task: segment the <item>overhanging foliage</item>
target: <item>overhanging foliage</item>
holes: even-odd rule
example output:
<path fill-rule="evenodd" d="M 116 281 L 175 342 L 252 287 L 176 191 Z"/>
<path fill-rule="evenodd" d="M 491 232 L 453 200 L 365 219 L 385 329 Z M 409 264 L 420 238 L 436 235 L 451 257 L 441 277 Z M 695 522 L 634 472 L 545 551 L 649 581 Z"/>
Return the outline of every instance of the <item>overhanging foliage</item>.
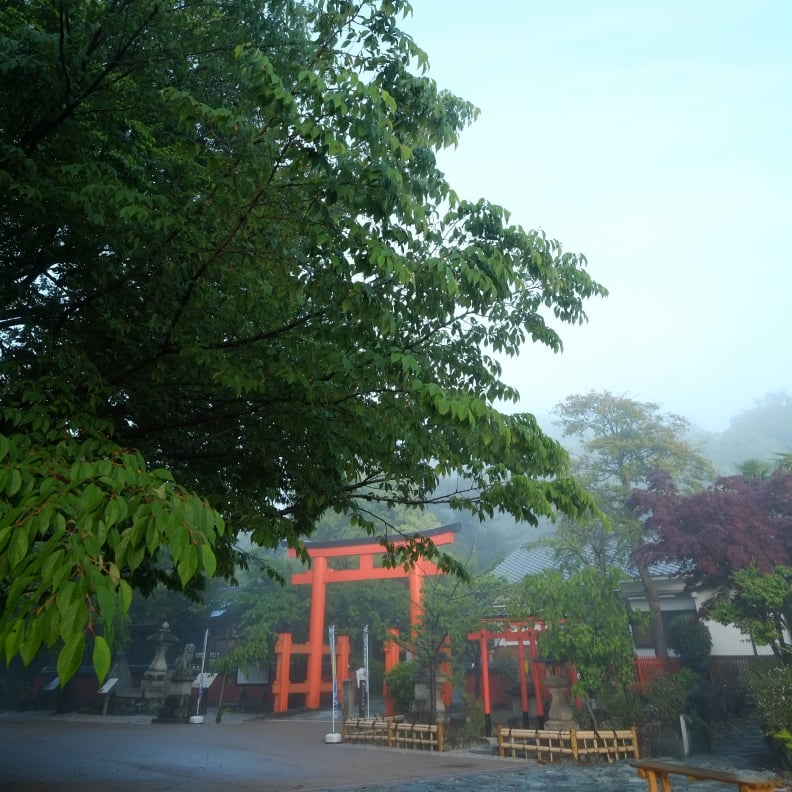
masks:
<path fill-rule="evenodd" d="M 346 2 L 118 0 L 8 3 L 0 14 L 0 84 L 5 105 L 0 122 L 0 372 L 3 496 L 0 512 L 0 634 L 6 660 L 66 641 L 59 670 L 64 681 L 77 668 L 85 635 L 95 635 L 97 672 L 106 672 L 112 620 L 128 607 L 129 591 L 162 582 L 195 586 L 202 573 L 232 572 L 234 538 L 243 530 L 265 548 L 284 541 L 299 551 L 322 513 L 335 509 L 377 532 L 365 509 L 373 501 L 419 507 L 431 498 L 440 476 L 458 477 L 466 485 L 445 499 L 484 517 L 502 509 L 531 524 L 541 515 L 585 512 L 592 504 L 568 473 L 566 456 L 528 414 L 508 415 L 494 405 L 516 399 L 494 355 L 514 355 L 530 341 L 562 348 L 552 321 L 584 321 L 583 300 L 605 291 L 585 273 L 583 260 L 541 234 L 510 225 L 506 211 L 486 201 L 459 200 L 435 164 L 435 151 L 457 143 L 458 133 L 476 116 L 472 105 L 438 88 L 423 72 L 427 57 L 396 24 L 408 3 Z M 411 563 L 416 552 L 437 555 L 432 545 L 396 549 L 382 533 L 390 563 Z"/>

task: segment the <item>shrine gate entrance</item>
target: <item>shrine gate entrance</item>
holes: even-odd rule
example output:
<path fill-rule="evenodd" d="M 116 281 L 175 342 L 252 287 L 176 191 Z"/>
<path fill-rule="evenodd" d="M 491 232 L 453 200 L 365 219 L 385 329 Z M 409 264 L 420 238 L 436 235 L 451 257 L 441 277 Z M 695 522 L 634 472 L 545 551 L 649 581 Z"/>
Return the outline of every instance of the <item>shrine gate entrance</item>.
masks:
<path fill-rule="evenodd" d="M 309 570 L 292 575 L 291 581 L 293 585 L 308 584 L 312 585 L 309 629 L 307 675 L 305 683 L 291 684 L 288 679 L 288 664 L 280 662 L 275 682 L 275 712 L 286 712 L 288 705 L 288 692 L 305 692 L 305 707 L 319 709 L 321 692 L 329 685 L 322 682 L 322 662 L 329 649 L 325 644 L 325 620 L 326 586 L 331 583 L 408 578 L 410 597 L 410 621 L 412 629 L 417 626 L 422 610 L 422 586 L 424 577 L 437 575 L 437 567 L 433 562 L 423 559 L 418 560 L 412 569 L 405 571 L 403 567 L 385 568 L 374 565 L 374 559 L 382 555 L 382 546 L 376 538 L 305 543 L 313 564 Z M 414 536 L 430 538 L 436 546 L 452 544 L 460 528 L 459 522 L 419 532 Z M 359 558 L 357 568 L 333 569 L 328 559 L 355 557 Z M 347 673 L 346 664 L 339 652 L 338 686 L 339 692 Z M 404 546 L 407 541 L 397 541 L 395 546 Z M 294 558 L 297 554 L 290 549 L 289 554 Z M 345 653 L 348 661 L 348 649 Z"/>

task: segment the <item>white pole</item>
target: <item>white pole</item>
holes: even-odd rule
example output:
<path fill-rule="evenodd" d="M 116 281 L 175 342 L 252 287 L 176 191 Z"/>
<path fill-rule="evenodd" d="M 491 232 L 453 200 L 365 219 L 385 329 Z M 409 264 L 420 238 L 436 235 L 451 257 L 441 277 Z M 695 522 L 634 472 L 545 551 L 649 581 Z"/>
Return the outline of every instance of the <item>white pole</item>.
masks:
<path fill-rule="evenodd" d="M 337 701 L 337 681 L 336 666 L 335 643 L 335 629 L 334 625 L 330 625 L 329 630 L 329 646 L 331 659 L 332 681 L 332 729 L 331 733 L 326 734 L 324 739 L 325 743 L 341 743 L 341 735 L 335 732 L 335 720 Z"/>
<path fill-rule="evenodd" d="M 203 650 L 201 666 L 201 670 L 199 678 L 199 684 L 196 708 L 196 714 L 190 718 L 190 724 L 199 724 L 203 723 L 203 717 L 199 714 L 203 691 L 204 679 L 204 672 L 206 659 L 208 640 L 209 630 L 208 627 L 205 631 L 203 646 Z"/>
<path fill-rule="evenodd" d="M 364 659 L 365 681 L 366 703 L 366 717 L 370 719 L 370 699 L 369 676 L 369 637 L 368 626 L 367 623 L 364 627 Z"/>

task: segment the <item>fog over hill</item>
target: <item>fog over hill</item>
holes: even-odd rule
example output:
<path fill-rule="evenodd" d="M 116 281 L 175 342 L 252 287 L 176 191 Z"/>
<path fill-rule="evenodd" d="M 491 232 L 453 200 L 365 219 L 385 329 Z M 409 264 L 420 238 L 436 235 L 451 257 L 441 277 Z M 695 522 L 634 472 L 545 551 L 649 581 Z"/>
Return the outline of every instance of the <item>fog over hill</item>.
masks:
<path fill-rule="evenodd" d="M 752 406 L 731 418 L 728 428 L 720 432 L 711 432 L 698 427 L 691 421 L 690 441 L 712 462 L 718 472 L 723 475 L 733 475 L 736 471 L 736 466 L 749 459 L 773 460 L 776 455 L 792 451 L 792 396 L 783 391 L 767 394 L 755 399 Z M 555 416 L 546 414 L 536 414 L 537 420 L 544 431 L 574 453 L 574 439 L 564 436 Z"/>
<path fill-rule="evenodd" d="M 728 429 L 719 433 L 702 433 L 700 437 L 693 436 L 701 445 L 702 450 L 712 461 L 718 471 L 727 475 L 735 473 L 737 465 L 749 459 L 773 460 L 776 455 L 792 451 L 792 397 L 783 392 L 766 395 L 756 400 L 753 407 L 732 418 Z"/>
<path fill-rule="evenodd" d="M 734 475 L 737 465 L 749 459 L 773 460 L 775 455 L 792 450 L 792 398 L 783 391 L 757 398 L 752 407 L 733 417 L 728 428 L 721 432 L 708 432 L 691 424 L 690 440 L 713 464 L 720 475 Z M 497 515 L 481 524 L 466 513 L 455 512 L 447 507 L 430 510 L 441 523 L 459 522 L 461 526 L 460 536 L 455 545 L 455 555 L 470 560 L 471 569 L 486 570 L 516 547 L 536 540 L 554 530 L 554 523 L 543 519 L 539 526 L 519 525 L 510 517 Z M 570 453 L 575 453 L 574 438 L 564 436 L 555 416 L 548 414 L 536 414 L 536 420 L 547 434 L 562 443 Z"/>

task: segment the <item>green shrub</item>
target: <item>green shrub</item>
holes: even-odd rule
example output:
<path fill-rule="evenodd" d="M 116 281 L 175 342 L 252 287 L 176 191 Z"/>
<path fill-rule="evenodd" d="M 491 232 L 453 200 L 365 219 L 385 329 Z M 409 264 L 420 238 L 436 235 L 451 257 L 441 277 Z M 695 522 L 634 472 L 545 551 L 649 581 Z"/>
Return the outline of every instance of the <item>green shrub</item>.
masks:
<path fill-rule="evenodd" d="M 463 696 L 464 712 L 464 723 L 463 736 L 466 744 L 481 738 L 484 733 L 485 727 L 485 717 L 483 703 L 474 697 L 466 695 Z"/>
<path fill-rule="evenodd" d="M 633 725 L 640 724 L 646 719 L 645 703 L 640 694 L 631 688 L 618 686 L 606 689 L 597 698 L 597 716 L 601 726 L 606 725 L 611 728 L 628 728 Z"/>
<path fill-rule="evenodd" d="M 396 664 L 385 676 L 388 694 L 396 714 L 405 714 L 409 712 L 410 705 L 415 696 L 414 678 L 418 670 L 418 664 L 414 661 L 407 661 Z"/>
<path fill-rule="evenodd" d="M 742 677 L 742 686 L 766 733 L 775 735 L 785 731 L 792 731 L 792 666 L 779 665 L 763 666 L 748 669 Z"/>
<path fill-rule="evenodd" d="M 700 676 L 688 668 L 683 668 L 675 673 L 660 673 L 650 682 L 646 694 L 648 702 L 656 714 L 658 720 L 665 725 L 675 725 L 680 714 L 684 713 L 687 707 L 688 696 L 700 680 Z"/>
<path fill-rule="evenodd" d="M 708 669 L 709 658 L 712 647 L 712 641 L 709 628 L 694 615 L 683 614 L 673 619 L 669 625 L 667 636 L 669 646 L 674 650 L 679 657 L 683 665 L 699 673 L 704 673 Z"/>

